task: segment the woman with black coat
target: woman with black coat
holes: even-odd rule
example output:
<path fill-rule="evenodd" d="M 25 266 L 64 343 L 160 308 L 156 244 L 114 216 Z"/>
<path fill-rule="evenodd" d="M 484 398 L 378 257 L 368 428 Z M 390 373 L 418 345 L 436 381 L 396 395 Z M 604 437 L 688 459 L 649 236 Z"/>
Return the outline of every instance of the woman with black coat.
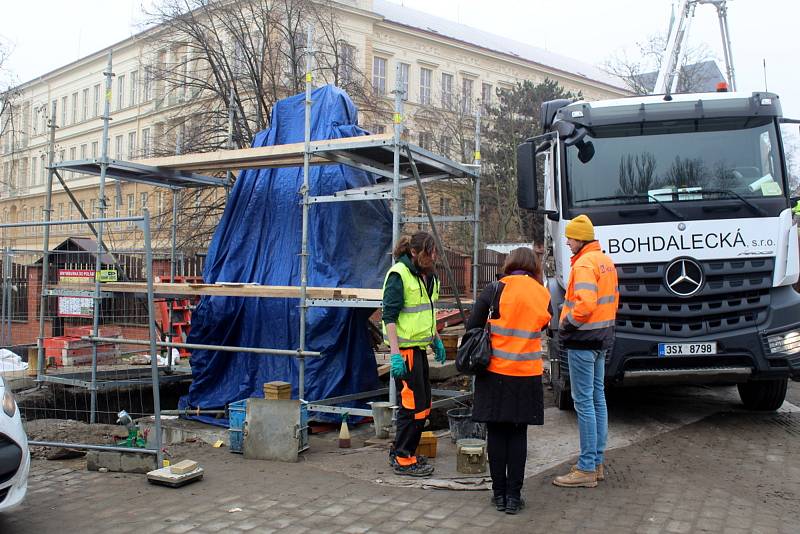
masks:
<path fill-rule="evenodd" d="M 488 368 L 476 376 L 472 420 L 487 424 L 487 445 L 493 490 L 493 502 L 498 510 L 514 515 L 525 505 L 521 495 L 527 452 L 527 425 L 543 425 L 543 399 L 541 347 L 542 330 L 548 325 L 551 317 L 549 312 L 550 300 L 549 292 L 542 285 L 541 265 L 531 248 L 517 248 L 510 253 L 502 269 L 503 277 L 484 288 L 466 325 L 467 330 L 482 327 L 489 321 L 492 347 L 492 354 Z"/>

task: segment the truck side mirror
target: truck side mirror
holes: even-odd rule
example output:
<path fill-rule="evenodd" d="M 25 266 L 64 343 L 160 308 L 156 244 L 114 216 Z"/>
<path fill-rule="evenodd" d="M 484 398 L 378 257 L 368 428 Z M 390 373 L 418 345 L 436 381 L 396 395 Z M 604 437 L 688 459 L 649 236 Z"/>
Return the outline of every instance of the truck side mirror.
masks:
<path fill-rule="evenodd" d="M 535 144 L 532 140 L 519 145 L 517 149 L 517 198 L 518 206 L 523 209 L 535 210 L 539 207 L 537 187 L 536 156 Z"/>

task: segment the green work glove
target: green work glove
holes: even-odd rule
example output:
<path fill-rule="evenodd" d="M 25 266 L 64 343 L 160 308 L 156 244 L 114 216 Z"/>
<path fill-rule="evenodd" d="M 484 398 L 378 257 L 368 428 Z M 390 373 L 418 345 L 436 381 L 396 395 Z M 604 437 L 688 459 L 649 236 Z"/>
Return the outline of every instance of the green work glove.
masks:
<path fill-rule="evenodd" d="M 397 378 L 401 378 L 405 377 L 408 373 L 406 363 L 400 354 L 396 353 L 391 355 L 391 364 L 390 373 L 392 377 Z"/>
<path fill-rule="evenodd" d="M 445 348 L 440 338 L 435 337 L 432 345 L 435 356 L 434 359 L 437 363 L 443 364 L 446 360 L 446 353 Z"/>

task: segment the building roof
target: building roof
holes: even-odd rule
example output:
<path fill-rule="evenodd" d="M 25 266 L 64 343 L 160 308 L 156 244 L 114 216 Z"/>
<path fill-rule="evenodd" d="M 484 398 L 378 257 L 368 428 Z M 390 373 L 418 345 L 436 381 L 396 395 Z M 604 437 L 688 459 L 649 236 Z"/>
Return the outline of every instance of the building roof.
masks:
<path fill-rule="evenodd" d="M 396 4 L 386 0 L 373 0 L 373 11 L 390 22 L 434 33 L 503 54 L 512 56 L 583 78 L 628 91 L 621 79 L 589 64 L 540 48 L 477 29 L 469 26 Z"/>
<path fill-rule="evenodd" d="M 681 69 L 683 75 L 688 72 L 693 82 L 692 92 L 715 92 L 717 83 L 726 81 L 724 76 L 715 60 L 705 61 L 683 66 Z M 641 86 L 652 92 L 656 82 L 658 72 L 654 71 L 639 75 L 639 81 Z"/>

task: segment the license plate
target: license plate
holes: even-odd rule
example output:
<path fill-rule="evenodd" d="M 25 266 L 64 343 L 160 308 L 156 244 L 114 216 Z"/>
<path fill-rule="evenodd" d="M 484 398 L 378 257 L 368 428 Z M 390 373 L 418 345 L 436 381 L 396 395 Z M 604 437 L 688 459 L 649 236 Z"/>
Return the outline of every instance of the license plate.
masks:
<path fill-rule="evenodd" d="M 671 356 L 710 355 L 717 354 L 717 346 L 716 342 L 706 342 L 702 343 L 662 343 L 658 344 L 658 354 L 660 357 Z"/>

